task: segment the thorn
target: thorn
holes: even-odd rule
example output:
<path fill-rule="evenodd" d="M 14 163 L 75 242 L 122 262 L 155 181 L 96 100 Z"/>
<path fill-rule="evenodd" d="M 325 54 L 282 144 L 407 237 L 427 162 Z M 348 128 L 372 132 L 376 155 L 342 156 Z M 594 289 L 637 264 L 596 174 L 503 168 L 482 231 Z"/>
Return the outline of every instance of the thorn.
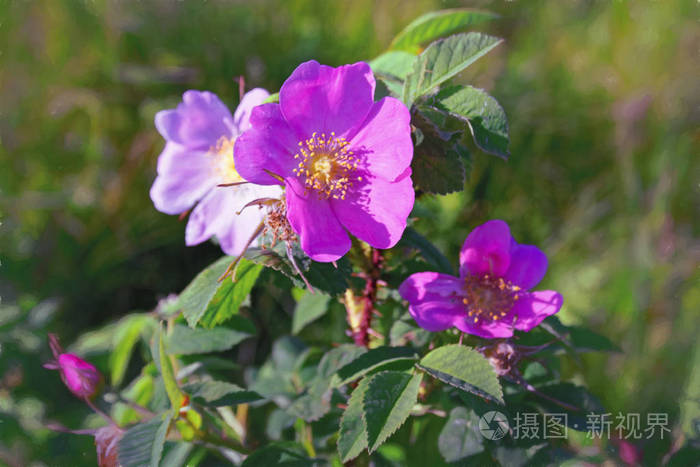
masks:
<path fill-rule="evenodd" d="M 335 266 L 333 267 L 337 269 L 338 267 L 336 261 L 332 261 L 332 265 Z"/>

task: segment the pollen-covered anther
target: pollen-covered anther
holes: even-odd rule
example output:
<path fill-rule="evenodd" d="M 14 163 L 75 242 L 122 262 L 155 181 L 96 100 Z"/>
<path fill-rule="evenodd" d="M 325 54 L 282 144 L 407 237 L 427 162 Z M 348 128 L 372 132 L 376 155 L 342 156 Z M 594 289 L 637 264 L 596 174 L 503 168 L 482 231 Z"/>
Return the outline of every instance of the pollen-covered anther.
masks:
<path fill-rule="evenodd" d="M 465 311 L 468 317 L 472 319 L 474 323 L 478 323 L 480 318 L 491 322 L 500 320 L 505 318 L 513 307 L 514 303 L 520 298 L 518 293 L 521 288 L 506 280 L 486 275 L 481 276 L 477 275 L 467 275 L 464 279 L 464 284 L 462 302 L 465 307 Z"/>
<path fill-rule="evenodd" d="M 328 136 L 324 133 L 319 134 L 314 132 L 309 139 L 299 142 L 299 152 L 293 157 L 299 160 L 297 166 L 293 169 L 293 173 L 303 180 L 304 185 L 307 189 L 316 191 L 321 198 L 345 199 L 347 192 L 352 186 L 354 180 L 361 181 L 361 177 L 354 177 L 354 173 L 358 166 L 359 161 L 355 153 L 347 147 L 349 143 L 345 138 L 337 137 L 333 131 Z"/>

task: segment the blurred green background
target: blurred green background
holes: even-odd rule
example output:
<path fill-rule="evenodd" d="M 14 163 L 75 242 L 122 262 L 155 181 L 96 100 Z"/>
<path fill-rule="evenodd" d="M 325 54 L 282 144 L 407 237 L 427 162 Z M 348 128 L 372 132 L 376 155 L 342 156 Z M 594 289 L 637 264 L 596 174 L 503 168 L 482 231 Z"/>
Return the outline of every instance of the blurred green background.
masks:
<path fill-rule="evenodd" d="M 579 367 L 565 369 L 571 379 L 588 385 L 610 412 L 669 412 L 675 440 L 681 439 L 700 400 L 700 352 L 697 341 L 700 319 L 700 136 L 699 3 L 692 0 L 643 1 L 472 1 L 397 0 L 337 2 L 323 0 L 261 1 L 42 1 L 0 0 L 0 411 L 0 465 L 90 465 L 95 461 L 92 438 L 53 433 L 43 427 L 49 419 L 78 429 L 88 411 L 64 389 L 57 374 L 40 368 L 50 358 L 45 332 L 58 332 L 67 345 L 81 334 L 135 310 L 152 310 L 159 298 L 182 289 L 197 272 L 220 254 L 215 246 L 184 247 L 184 223 L 155 211 L 148 196 L 162 142 L 153 125 L 154 112 L 176 105 L 186 88 L 213 90 L 234 109 L 238 98 L 237 76 L 245 76 L 246 84 L 276 90 L 299 62 L 313 58 L 332 66 L 371 58 L 382 52 L 399 30 L 418 15 L 433 10 L 466 5 L 498 12 L 502 19 L 477 29 L 505 37 L 507 42 L 459 78 L 490 91 L 506 109 L 511 129 L 511 158 L 508 162 L 474 151 L 466 192 L 418 200 L 415 226 L 454 259 L 468 230 L 491 217 L 508 220 L 518 241 L 540 245 L 550 257 L 550 270 L 542 286 L 560 290 L 566 299 L 560 318 L 567 324 L 585 324 L 619 344 L 622 354 L 586 355 Z M 673 442 L 647 447 L 647 461 L 659 461 Z"/>

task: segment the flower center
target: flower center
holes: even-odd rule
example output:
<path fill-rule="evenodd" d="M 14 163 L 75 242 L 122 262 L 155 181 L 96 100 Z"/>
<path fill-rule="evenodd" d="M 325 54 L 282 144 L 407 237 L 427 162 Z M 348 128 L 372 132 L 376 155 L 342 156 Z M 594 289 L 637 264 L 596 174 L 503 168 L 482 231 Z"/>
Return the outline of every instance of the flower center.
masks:
<path fill-rule="evenodd" d="M 361 181 L 362 177 L 355 177 L 353 173 L 357 168 L 359 160 L 353 151 L 347 147 L 349 143 L 343 137 L 336 137 L 334 131 L 330 135 L 314 133 L 309 139 L 299 142 L 299 152 L 293 157 L 300 160 L 297 167 L 293 169 L 293 173 L 303 180 L 305 188 L 316 191 L 323 198 L 345 199 L 348 190 L 353 184 L 353 179 Z"/>
<path fill-rule="evenodd" d="M 464 280 L 464 291 L 462 301 L 465 306 L 468 317 L 472 318 L 475 324 L 481 320 L 496 321 L 505 317 L 511 310 L 516 301 L 522 296 L 521 288 L 499 277 L 498 278 L 487 275 L 480 276 L 474 275 L 467 275 Z"/>
<path fill-rule="evenodd" d="M 210 153 L 213 157 L 214 170 L 220 178 L 222 184 L 236 183 L 244 181 L 242 177 L 238 173 L 235 168 L 233 153 L 235 138 L 228 138 L 223 136 L 217 141 L 216 145 L 210 148 Z"/>

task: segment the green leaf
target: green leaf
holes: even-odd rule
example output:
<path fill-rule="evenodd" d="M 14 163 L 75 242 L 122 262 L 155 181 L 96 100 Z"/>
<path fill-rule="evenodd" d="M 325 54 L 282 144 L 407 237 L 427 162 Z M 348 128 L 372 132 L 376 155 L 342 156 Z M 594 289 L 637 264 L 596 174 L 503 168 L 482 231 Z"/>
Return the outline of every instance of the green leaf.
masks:
<path fill-rule="evenodd" d="M 387 371 L 375 374 L 371 378 L 363 398 L 363 409 L 367 432 L 368 448 L 370 453 L 375 450 L 389 438 L 406 420 L 416 402 L 422 377 L 420 373 L 412 375 L 407 373 Z"/>
<path fill-rule="evenodd" d="M 346 384 L 388 364 L 400 361 L 414 361 L 417 357 L 416 353 L 411 347 L 393 347 L 384 346 L 372 349 L 361 355 L 337 371 L 337 379 L 333 385 L 337 387 Z"/>
<path fill-rule="evenodd" d="M 218 280 L 224 273 L 234 258 L 229 256 L 224 256 L 200 272 L 195 278 L 183 291 L 179 296 L 178 301 L 178 305 L 187 321 L 190 326 L 194 327 L 204 314 L 210 302 L 214 297 L 221 284 Z"/>
<path fill-rule="evenodd" d="M 454 275 L 454 268 L 448 259 L 443 255 L 441 251 L 426 238 L 419 233 L 412 227 L 407 227 L 399 243 L 399 246 L 409 247 L 419 251 L 422 257 L 439 272 Z"/>
<path fill-rule="evenodd" d="M 467 9 L 449 9 L 427 13 L 417 18 L 402 30 L 395 38 L 392 42 L 390 48 L 397 50 L 413 50 L 418 46 L 448 35 L 454 32 L 466 29 L 467 27 L 487 22 L 499 17 L 497 15 L 489 12 Z"/>
<path fill-rule="evenodd" d="M 228 278 L 221 282 L 214 296 L 207 305 L 205 310 L 198 323 L 204 327 L 211 328 L 229 319 L 233 316 L 237 314 L 242 303 L 247 298 L 256 282 L 259 275 L 262 270 L 262 266 L 251 262 L 244 259 L 240 259 L 235 271 L 235 282 Z"/>
<path fill-rule="evenodd" d="M 221 326 L 213 329 L 191 328 L 184 325 L 175 325 L 172 330 L 172 333 L 166 337 L 167 342 L 166 349 L 168 354 L 175 355 L 183 355 L 207 353 L 228 350 L 245 339 L 255 334 L 255 328 L 251 321 L 239 316 L 235 320 L 236 329 Z"/>
<path fill-rule="evenodd" d="M 366 349 L 354 345 L 346 344 L 330 350 L 322 357 L 318 365 L 315 377 L 310 381 L 307 393 L 296 399 L 289 409 L 290 413 L 300 417 L 307 421 L 314 421 L 319 419 L 330 410 L 330 400 L 332 393 L 332 381 L 336 372 L 342 367 L 354 360 L 360 355 L 366 352 Z"/>
<path fill-rule="evenodd" d="M 124 318 L 118 324 L 112 340 L 114 347 L 109 359 L 109 364 L 111 371 L 110 377 L 113 386 L 119 386 L 123 380 L 131 356 L 134 348 L 140 337 L 143 330 L 148 326 L 154 324 L 153 318 L 144 314 L 136 314 Z"/>
<path fill-rule="evenodd" d="M 293 316 L 292 329 L 292 334 L 298 334 L 305 326 L 324 315 L 327 311 L 329 302 L 331 297 L 321 293 L 312 294 L 307 291 L 297 303 Z"/>
<path fill-rule="evenodd" d="M 509 155 L 508 146 L 509 142 L 508 125 L 505 112 L 495 99 L 482 90 L 470 86 L 460 87 L 442 89 L 435 98 L 437 107 L 448 112 L 457 117 L 465 119 L 476 145 L 484 151 L 507 159 Z"/>
<path fill-rule="evenodd" d="M 412 64 L 416 57 L 414 54 L 401 51 L 390 51 L 381 55 L 369 62 L 369 64 L 375 74 L 384 75 L 397 78 L 401 80 L 405 79 L 407 75 L 412 69 Z"/>
<path fill-rule="evenodd" d="M 318 291 L 322 291 L 333 296 L 343 293 L 348 287 L 348 279 L 353 271 L 351 265 L 346 256 L 335 262 L 336 266 L 331 263 L 322 263 L 311 261 L 303 252 L 298 245 L 293 245 L 292 250 L 293 256 L 297 265 L 312 286 Z M 284 242 L 280 242 L 272 248 L 251 248 L 246 252 L 245 257 L 252 262 L 277 270 L 292 280 L 295 286 L 302 288 L 306 287 L 304 283 L 288 259 Z"/>
<path fill-rule="evenodd" d="M 441 454 L 447 462 L 452 463 L 467 457 L 484 451 L 483 443 L 484 439 L 479 430 L 479 417 L 475 412 L 464 407 L 455 407 L 450 413 L 449 417 L 440 434 L 438 440 L 438 447 Z"/>
<path fill-rule="evenodd" d="M 154 337 L 155 343 L 152 350 L 154 351 L 153 358 L 158 365 L 168 397 L 170 401 L 173 413 L 177 414 L 181 406 L 184 399 L 184 395 L 181 391 L 175 378 L 171 362 L 165 350 L 162 328 L 159 326 Z"/>
<path fill-rule="evenodd" d="M 161 458 L 166 436 L 172 419 L 172 414 L 169 413 L 159 417 L 157 416 L 146 422 L 135 425 L 125 432 L 118 444 L 118 456 L 119 464 L 123 467 L 139 467 L 148 466 L 157 467 L 160 463 Z"/>
<path fill-rule="evenodd" d="M 417 98 L 428 93 L 444 82 L 455 76 L 484 55 L 501 43 L 501 39 L 484 34 L 471 32 L 464 34 L 458 34 L 433 43 L 414 61 L 413 70 L 406 78 L 403 91 L 403 101 L 410 108 Z"/>
<path fill-rule="evenodd" d="M 488 360 L 477 351 L 467 346 L 452 344 L 435 349 L 426 355 L 417 366 L 432 376 L 448 384 L 491 400 L 503 404 L 503 393 L 497 376 Z"/>
<path fill-rule="evenodd" d="M 414 155 L 412 162 L 412 176 L 414 184 L 420 189 L 429 193 L 446 194 L 464 189 L 466 174 L 462 159 L 468 158 L 468 151 L 459 141 L 461 134 L 457 132 L 447 132 L 440 129 L 446 127 L 447 121 L 437 123 L 432 120 L 445 117 L 430 109 L 420 108 L 413 116 L 412 122 L 420 131 L 423 137 L 421 143 L 415 146 Z"/>
<path fill-rule="evenodd" d="M 604 408 L 598 399 L 585 388 L 568 382 L 538 386 L 537 389 L 540 393 L 551 399 L 548 399 L 536 393 L 528 392 L 525 397 L 525 400 L 536 405 L 542 410 L 547 413 L 556 414 L 567 414 L 564 420 L 569 427 L 578 431 L 584 432 L 588 430 L 587 415 L 592 413 L 599 414 L 605 413 Z M 563 406 L 553 400 L 569 405 L 570 407 Z"/>
<path fill-rule="evenodd" d="M 363 400 L 371 378 L 364 378 L 359 383 L 352 393 L 346 409 L 341 418 L 340 423 L 339 436 L 337 444 L 339 454 L 342 462 L 346 463 L 359 455 L 363 449 L 367 448 L 367 438 L 366 425 L 363 416 Z"/>
<path fill-rule="evenodd" d="M 262 102 L 262 104 L 273 103 L 278 103 L 279 101 L 279 93 L 274 93 L 270 95 Z"/>
<path fill-rule="evenodd" d="M 307 457 L 304 453 L 303 448 L 297 444 L 292 442 L 275 442 L 257 449 L 242 462 L 241 467 L 267 467 L 272 466 L 295 467 L 306 467 L 316 465 L 324 464 L 325 462 Z"/>
<path fill-rule="evenodd" d="M 191 396 L 193 400 L 202 404 L 215 407 L 236 405 L 265 399 L 260 395 L 253 391 L 247 390 L 231 383 L 220 381 L 198 381 L 185 384 L 182 389 Z"/>
<path fill-rule="evenodd" d="M 403 81 L 396 78 L 379 74 L 381 75 L 377 75 L 379 82 L 377 83 L 381 83 L 386 87 L 389 92 L 382 95 L 389 95 L 398 99 L 402 99 L 403 87 Z M 381 89 L 378 87 L 377 95 L 381 92 Z"/>

